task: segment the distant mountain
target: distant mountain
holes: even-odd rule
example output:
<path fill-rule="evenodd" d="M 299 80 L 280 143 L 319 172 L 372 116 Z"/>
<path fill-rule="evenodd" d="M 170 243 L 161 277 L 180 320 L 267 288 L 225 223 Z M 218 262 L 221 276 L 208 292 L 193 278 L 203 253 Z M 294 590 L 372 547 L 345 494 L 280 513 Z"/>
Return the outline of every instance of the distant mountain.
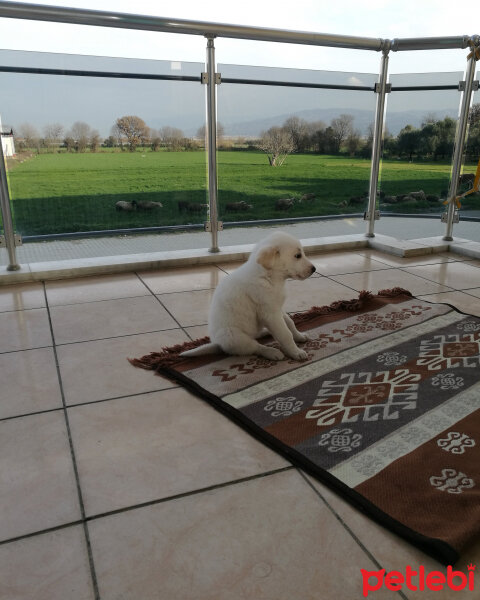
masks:
<path fill-rule="evenodd" d="M 232 136 L 258 137 L 262 132 L 274 126 L 281 126 L 290 116 L 296 116 L 310 122 L 317 121 L 322 121 L 328 126 L 332 119 L 336 118 L 341 114 L 348 114 L 354 116 L 354 127 L 363 135 L 367 135 L 368 127 L 374 122 L 374 115 L 371 111 L 345 108 L 329 108 L 325 109 L 312 109 L 241 122 L 222 123 L 225 129 L 225 135 Z M 387 112 L 386 126 L 391 135 L 397 136 L 402 128 L 409 124 L 415 127 L 419 127 L 429 111 L 422 109 L 396 112 Z M 457 111 L 452 109 L 434 110 L 435 118 L 441 120 L 447 116 L 457 118 Z"/>

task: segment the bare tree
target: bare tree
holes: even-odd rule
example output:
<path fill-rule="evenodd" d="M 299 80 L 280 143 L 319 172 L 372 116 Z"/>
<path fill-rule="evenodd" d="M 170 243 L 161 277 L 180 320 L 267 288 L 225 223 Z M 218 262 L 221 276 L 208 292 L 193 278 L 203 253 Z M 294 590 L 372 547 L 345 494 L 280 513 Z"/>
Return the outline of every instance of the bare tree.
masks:
<path fill-rule="evenodd" d="M 334 151 L 339 152 L 343 143 L 353 130 L 353 121 L 354 119 L 352 115 L 342 114 L 338 118 L 332 119 L 331 124 L 332 134 L 334 145 Z"/>
<path fill-rule="evenodd" d="M 117 146 L 124 150 L 123 141 L 124 143 L 124 137 L 122 132 L 118 126 L 116 122 L 111 128 L 111 133 L 110 137 L 114 142 L 114 146 Z"/>
<path fill-rule="evenodd" d="M 152 151 L 157 152 L 159 149 L 161 145 L 162 140 L 161 139 L 160 132 L 154 129 L 150 128 L 149 132 L 150 142 L 151 147 Z"/>
<path fill-rule="evenodd" d="M 271 166 L 281 166 L 289 154 L 295 150 L 295 144 L 290 133 L 284 129 L 279 127 L 271 127 L 267 132 L 262 132 L 261 137 L 258 143 L 258 148 L 266 153 Z"/>
<path fill-rule="evenodd" d="M 216 135 L 217 133 L 217 142 L 220 142 L 223 138 L 225 134 L 225 129 L 222 123 L 221 122 L 217 122 Z M 199 128 L 198 129 L 196 133 L 196 138 L 198 138 L 201 140 L 205 140 L 205 144 L 206 142 L 206 126 L 204 125 Z"/>
<path fill-rule="evenodd" d="M 128 145 L 130 151 L 134 152 L 139 145 L 145 145 L 149 137 L 149 131 L 147 126 L 143 120 L 140 117 L 132 115 L 128 115 L 117 119 L 115 124 L 119 132 L 126 137 Z"/>
<path fill-rule="evenodd" d="M 173 151 L 177 151 L 181 149 L 183 144 L 184 137 L 184 132 L 177 128 L 169 126 L 165 126 L 160 129 L 158 133 L 161 140 L 162 145 L 169 150 Z"/>
<path fill-rule="evenodd" d="M 34 126 L 29 123 L 24 123 L 19 126 L 18 131 L 18 137 L 22 139 L 24 148 L 38 148 L 39 144 L 39 135 L 37 130 Z"/>
<path fill-rule="evenodd" d="M 360 131 L 351 129 L 352 130 L 348 135 L 345 141 L 345 144 L 350 156 L 354 156 L 358 151 L 361 146 L 362 142 Z"/>
<path fill-rule="evenodd" d="M 287 131 L 290 135 L 295 145 L 295 152 L 304 151 L 309 144 L 308 135 L 308 122 L 304 119 L 300 118 L 296 116 L 292 116 L 285 121 L 283 125 L 283 129 Z"/>
<path fill-rule="evenodd" d="M 76 121 L 73 125 L 69 133 L 69 137 L 73 138 L 75 142 L 75 149 L 79 152 L 85 152 L 88 147 L 90 137 L 92 133 L 90 126 L 86 123 L 81 121 Z"/>
<path fill-rule="evenodd" d="M 101 142 L 100 133 L 96 130 L 92 130 L 90 134 L 89 142 L 90 148 L 92 152 L 97 152 Z"/>
<path fill-rule="evenodd" d="M 46 124 L 44 128 L 44 145 L 48 150 L 53 151 L 59 147 L 62 141 L 63 135 L 63 126 L 58 123 Z"/>

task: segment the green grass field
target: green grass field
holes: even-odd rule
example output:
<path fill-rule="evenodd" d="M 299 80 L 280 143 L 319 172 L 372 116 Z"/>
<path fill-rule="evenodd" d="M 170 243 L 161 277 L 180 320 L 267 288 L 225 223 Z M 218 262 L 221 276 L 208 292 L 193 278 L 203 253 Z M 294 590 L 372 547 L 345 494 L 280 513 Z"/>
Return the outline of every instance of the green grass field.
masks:
<path fill-rule="evenodd" d="M 141 152 L 131 153 L 42 154 L 19 163 L 9 170 L 9 180 L 16 230 L 23 235 L 28 235 L 199 223 L 205 221 L 206 214 L 179 212 L 178 202 L 207 203 L 206 160 L 204 152 Z M 291 155 L 281 167 L 271 168 L 264 153 L 252 151 L 219 151 L 218 160 L 219 217 L 224 221 L 247 220 L 363 212 L 366 207 L 364 203 L 352 204 L 350 198 L 363 195 L 368 189 L 370 161 L 338 156 L 308 155 Z M 383 161 L 381 189 L 388 195 L 403 194 L 422 189 L 428 194 L 444 195 L 448 187 L 450 164 L 430 163 L 406 163 L 398 161 Z M 134 200 L 161 201 L 163 208 L 149 212 L 119 212 L 114 209 L 118 200 Z M 275 201 L 280 198 L 297 197 L 314 192 L 317 198 L 311 203 L 296 204 L 288 211 L 275 211 Z M 397 212 L 417 212 L 440 211 L 443 207 L 425 203 L 425 207 L 394 205 Z M 242 200 L 254 206 L 245 212 L 226 212 L 225 204 Z"/>

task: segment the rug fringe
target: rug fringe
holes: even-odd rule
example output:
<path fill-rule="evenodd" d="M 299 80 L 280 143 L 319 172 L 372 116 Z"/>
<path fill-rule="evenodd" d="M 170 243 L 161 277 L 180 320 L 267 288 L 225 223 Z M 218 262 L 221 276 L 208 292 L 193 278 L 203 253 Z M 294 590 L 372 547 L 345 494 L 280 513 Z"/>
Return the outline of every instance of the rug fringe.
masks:
<path fill-rule="evenodd" d="M 164 347 L 161 352 L 153 352 L 140 358 L 130 358 L 126 359 L 134 366 L 147 370 L 157 370 L 161 366 L 168 366 L 177 362 L 181 353 L 185 351 L 193 349 L 210 342 L 210 338 L 206 335 L 205 337 L 168 347 Z"/>
<path fill-rule="evenodd" d="M 370 291 L 363 290 L 359 293 L 359 297 L 355 299 L 335 301 L 329 305 L 321 306 L 323 307 L 314 306 L 307 311 L 298 313 L 292 315 L 292 318 L 296 324 L 298 324 L 309 320 L 313 317 L 324 315 L 329 315 L 333 313 L 345 311 L 355 312 L 362 309 L 366 301 L 367 301 L 374 297 Z"/>
<path fill-rule="evenodd" d="M 396 288 L 381 290 L 378 292 L 378 296 L 385 297 L 395 297 L 401 295 L 406 295 L 410 297 L 413 297 L 412 293 L 409 291 L 403 288 L 399 287 L 394 287 Z"/>

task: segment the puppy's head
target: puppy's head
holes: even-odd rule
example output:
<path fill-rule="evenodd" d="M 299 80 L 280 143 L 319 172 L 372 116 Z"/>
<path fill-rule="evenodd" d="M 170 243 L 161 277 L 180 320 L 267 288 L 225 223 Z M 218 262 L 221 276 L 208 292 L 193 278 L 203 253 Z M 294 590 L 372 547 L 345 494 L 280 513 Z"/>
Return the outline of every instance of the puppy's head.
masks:
<path fill-rule="evenodd" d="M 264 242 L 259 245 L 256 255 L 256 262 L 269 271 L 274 272 L 285 279 L 289 278 L 296 279 L 306 279 L 316 271 L 315 267 L 306 257 L 299 241 L 293 237 L 285 233 L 277 232 L 268 237 Z"/>

